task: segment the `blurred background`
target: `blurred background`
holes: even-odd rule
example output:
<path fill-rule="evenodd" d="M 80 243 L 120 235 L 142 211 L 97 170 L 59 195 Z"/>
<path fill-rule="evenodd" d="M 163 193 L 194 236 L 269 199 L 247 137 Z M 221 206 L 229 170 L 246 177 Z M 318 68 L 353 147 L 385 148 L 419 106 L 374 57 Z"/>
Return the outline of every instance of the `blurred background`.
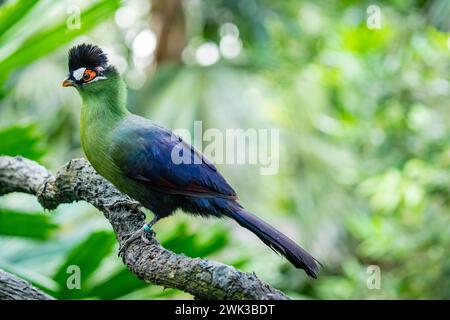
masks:
<path fill-rule="evenodd" d="M 262 244 L 255 236 L 231 222 L 193 218 L 180 214 L 157 223 L 157 237 L 167 249 L 193 257 L 207 257 L 252 273 L 296 299 L 349 299 L 450 298 L 450 218 L 449 201 L 450 179 L 450 2 L 445 0 L 344 1 L 194 0 L 5 1 L 0 1 L 0 154 L 26 156 L 54 171 L 73 158 L 82 156 L 79 138 L 80 98 L 75 90 L 60 87 L 67 72 L 67 52 L 72 45 L 87 42 L 102 46 L 129 86 L 130 110 L 172 128 L 192 129 L 194 120 L 203 120 L 203 128 L 276 128 L 280 130 L 280 168 L 277 175 L 260 175 L 259 165 L 217 165 L 240 195 L 242 204 L 296 240 L 324 264 L 321 278 L 312 281 Z M 44 212 L 33 196 L 13 194 L 0 198 L 0 267 L 24 278 L 57 298 L 80 299 L 163 299 L 192 298 L 185 293 L 146 284 L 129 273 L 117 256 L 118 246 L 110 226 L 102 214 L 86 203 L 63 204 L 56 211 Z M 81 269 L 81 290 L 67 289 L 67 266 L 78 265 Z M 382 288 L 373 290 L 369 284 L 371 266 L 380 267 Z"/>

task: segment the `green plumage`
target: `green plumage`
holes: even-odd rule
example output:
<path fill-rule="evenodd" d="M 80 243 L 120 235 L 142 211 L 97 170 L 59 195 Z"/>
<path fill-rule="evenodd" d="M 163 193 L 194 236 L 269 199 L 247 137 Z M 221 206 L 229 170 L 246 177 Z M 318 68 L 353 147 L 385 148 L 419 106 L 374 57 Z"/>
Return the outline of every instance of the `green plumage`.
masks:
<path fill-rule="evenodd" d="M 147 196 L 145 187 L 139 182 L 125 175 L 122 169 L 118 165 L 117 160 L 122 159 L 122 162 L 137 151 L 138 147 L 135 141 L 126 135 L 137 130 L 149 120 L 138 117 L 130 113 L 126 107 L 126 87 L 123 81 L 116 71 L 112 70 L 108 77 L 108 81 L 101 81 L 91 84 L 80 91 L 83 101 L 80 120 L 80 135 L 82 147 L 86 156 L 97 172 L 115 185 L 121 191 L 144 203 L 146 202 Z"/>
<path fill-rule="evenodd" d="M 117 184 L 119 179 L 123 179 L 121 171 L 115 164 L 112 158 L 111 148 L 117 138 L 114 129 L 122 123 L 130 114 L 126 109 L 126 89 L 121 77 L 115 74 L 106 81 L 101 81 L 94 83 L 80 91 L 81 96 L 83 100 L 81 111 L 80 124 L 80 134 L 81 142 L 85 155 L 97 171 L 113 183 Z"/>

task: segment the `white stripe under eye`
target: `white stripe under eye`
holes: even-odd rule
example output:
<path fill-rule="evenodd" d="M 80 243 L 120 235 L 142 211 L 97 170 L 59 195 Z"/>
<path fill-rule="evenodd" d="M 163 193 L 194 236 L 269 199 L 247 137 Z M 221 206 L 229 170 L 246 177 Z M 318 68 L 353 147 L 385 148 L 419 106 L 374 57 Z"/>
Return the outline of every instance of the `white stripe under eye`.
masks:
<path fill-rule="evenodd" d="M 97 77 L 90 81 L 90 82 L 94 82 L 100 80 L 104 80 L 108 78 L 104 76 L 97 76 Z"/>

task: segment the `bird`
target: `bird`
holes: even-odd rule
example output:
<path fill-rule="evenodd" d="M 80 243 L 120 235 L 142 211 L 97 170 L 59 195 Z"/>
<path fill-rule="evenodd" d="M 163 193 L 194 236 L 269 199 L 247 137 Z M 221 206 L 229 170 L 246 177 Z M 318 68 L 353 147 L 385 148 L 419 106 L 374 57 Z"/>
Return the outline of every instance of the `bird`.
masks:
<path fill-rule="evenodd" d="M 229 218 L 234 220 L 241 226 L 249 230 L 274 251 L 282 255 L 295 267 L 304 270 L 311 278 L 317 278 L 319 273 L 319 262 L 305 250 L 281 232 L 244 208 L 238 201 L 238 195 L 211 161 L 195 148 L 170 130 L 148 119 L 131 113 L 127 107 L 127 87 L 116 68 L 110 64 L 106 53 L 97 45 L 83 43 L 72 47 L 68 54 L 68 65 L 69 73 L 62 83 L 62 87 L 75 87 L 82 99 L 80 118 L 80 137 L 82 148 L 86 157 L 95 170 L 119 190 L 137 201 L 155 215 L 152 220 L 128 238 L 120 250 L 125 251 L 129 244 L 140 237 L 145 241 L 154 236 L 153 226 L 161 219 L 170 216 L 179 209 L 185 213 L 206 217 Z M 174 150 L 192 161 L 173 161 Z"/>

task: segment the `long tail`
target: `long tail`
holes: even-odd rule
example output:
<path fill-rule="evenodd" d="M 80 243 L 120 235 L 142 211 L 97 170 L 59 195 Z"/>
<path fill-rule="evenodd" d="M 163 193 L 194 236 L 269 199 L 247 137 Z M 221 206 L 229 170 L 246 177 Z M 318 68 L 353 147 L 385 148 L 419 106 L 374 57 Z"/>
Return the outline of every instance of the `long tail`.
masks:
<path fill-rule="evenodd" d="M 251 231 L 263 241 L 267 245 L 284 256 L 297 268 L 304 269 L 307 274 L 313 278 L 317 278 L 319 273 L 318 261 L 302 248 L 299 246 L 292 240 L 270 225 L 254 215 L 240 208 L 232 211 L 230 210 L 225 214 L 235 220 L 243 227 Z"/>

